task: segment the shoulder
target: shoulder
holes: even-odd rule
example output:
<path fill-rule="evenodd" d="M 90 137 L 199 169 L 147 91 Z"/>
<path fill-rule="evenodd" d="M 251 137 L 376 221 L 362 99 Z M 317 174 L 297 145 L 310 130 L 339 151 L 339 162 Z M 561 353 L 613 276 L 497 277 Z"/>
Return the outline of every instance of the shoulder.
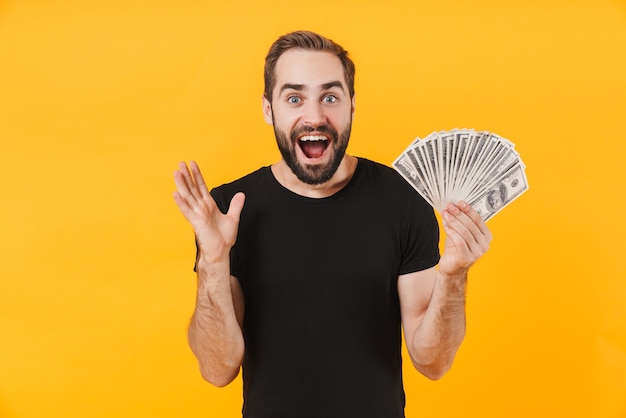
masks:
<path fill-rule="evenodd" d="M 268 174 L 269 166 L 264 166 L 240 178 L 228 183 L 223 184 L 215 188 L 217 190 L 227 190 L 232 188 L 243 187 L 248 187 L 253 184 L 255 184 L 263 180 Z"/>
<path fill-rule="evenodd" d="M 433 214 L 433 208 L 395 169 L 384 164 L 363 158 L 359 158 L 360 171 L 357 182 L 360 188 L 364 188 L 368 191 L 360 190 L 371 196 L 371 198 L 392 206 L 402 213 L 409 213 L 411 217 L 416 216 L 423 219 L 424 217 L 431 218 Z"/>
<path fill-rule="evenodd" d="M 270 186 L 270 179 L 269 166 L 264 166 L 240 178 L 228 183 L 223 184 L 212 189 L 211 194 L 222 211 L 226 209 L 231 199 L 237 192 L 242 192 L 248 196 L 254 193 L 258 193 Z"/>
<path fill-rule="evenodd" d="M 367 187 L 377 187 L 381 189 L 385 192 L 384 194 L 398 195 L 404 197 L 414 197 L 414 195 L 419 195 L 401 175 L 394 169 L 384 164 L 363 158 L 359 158 L 359 180 L 367 184 Z"/>
<path fill-rule="evenodd" d="M 365 158 L 359 157 L 359 165 L 361 166 L 361 170 L 366 178 L 375 179 L 403 186 L 408 186 L 408 184 L 396 170 L 391 167 L 376 161 L 370 160 Z"/>

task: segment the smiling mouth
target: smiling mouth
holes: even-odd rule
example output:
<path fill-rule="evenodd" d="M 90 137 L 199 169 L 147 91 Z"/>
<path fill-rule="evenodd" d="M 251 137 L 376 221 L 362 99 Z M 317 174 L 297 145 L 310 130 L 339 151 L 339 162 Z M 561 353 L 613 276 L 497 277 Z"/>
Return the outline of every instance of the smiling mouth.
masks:
<path fill-rule="evenodd" d="M 324 153 L 328 146 L 329 142 L 327 137 L 323 135 L 305 135 L 300 137 L 298 141 L 300 147 L 306 157 L 310 159 L 314 159 L 323 156 Z"/>

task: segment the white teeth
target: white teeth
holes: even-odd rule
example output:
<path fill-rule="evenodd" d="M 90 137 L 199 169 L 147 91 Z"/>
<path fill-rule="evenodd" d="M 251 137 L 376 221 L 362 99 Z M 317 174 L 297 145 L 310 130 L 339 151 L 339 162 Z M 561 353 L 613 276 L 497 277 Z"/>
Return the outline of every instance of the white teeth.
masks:
<path fill-rule="evenodd" d="M 325 136 L 319 135 L 308 135 L 300 138 L 300 141 L 327 141 L 327 139 Z"/>

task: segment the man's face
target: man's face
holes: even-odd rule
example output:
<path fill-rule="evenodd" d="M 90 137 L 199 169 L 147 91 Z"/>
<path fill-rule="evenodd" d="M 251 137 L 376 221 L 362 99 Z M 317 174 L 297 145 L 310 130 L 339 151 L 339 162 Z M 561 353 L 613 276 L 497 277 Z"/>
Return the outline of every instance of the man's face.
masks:
<path fill-rule="evenodd" d="M 331 53 L 293 49 L 285 52 L 278 60 L 275 69 L 275 85 L 271 101 L 263 99 L 264 114 L 267 122 L 273 125 L 279 149 L 284 160 L 300 181 L 313 185 L 322 184 L 331 179 L 342 161 L 348 144 L 354 107 L 354 100 L 350 98 L 345 80 L 343 68 L 339 59 Z"/>

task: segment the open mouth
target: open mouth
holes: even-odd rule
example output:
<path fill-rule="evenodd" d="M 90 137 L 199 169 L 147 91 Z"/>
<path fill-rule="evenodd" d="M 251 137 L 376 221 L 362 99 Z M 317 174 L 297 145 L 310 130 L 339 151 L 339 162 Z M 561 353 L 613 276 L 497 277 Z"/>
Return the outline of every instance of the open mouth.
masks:
<path fill-rule="evenodd" d="M 300 137 L 298 141 L 301 149 L 306 157 L 310 159 L 314 159 L 322 157 L 329 144 L 328 138 L 323 135 L 305 135 Z"/>

